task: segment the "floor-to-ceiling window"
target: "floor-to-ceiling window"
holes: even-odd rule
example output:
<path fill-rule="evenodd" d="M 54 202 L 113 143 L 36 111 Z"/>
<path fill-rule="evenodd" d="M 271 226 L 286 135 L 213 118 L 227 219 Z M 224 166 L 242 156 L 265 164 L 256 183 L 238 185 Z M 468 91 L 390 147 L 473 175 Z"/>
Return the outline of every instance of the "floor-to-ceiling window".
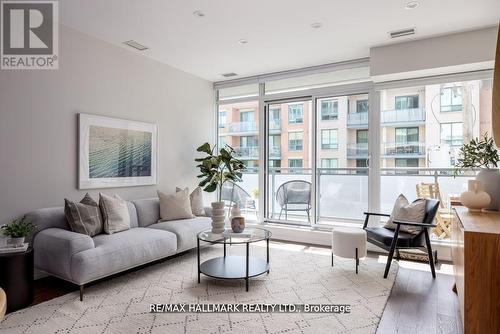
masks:
<path fill-rule="evenodd" d="M 244 162 L 247 170 L 243 173 L 242 182 L 234 183 L 228 182 L 224 185 L 223 192 L 223 199 L 228 206 L 237 203 L 240 207 L 243 215 L 250 220 L 257 220 L 259 207 L 259 170 L 261 166 L 259 159 L 260 148 L 259 147 L 259 135 L 260 131 L 259 120 L 259 109 L 257 85 L 246 85 L 239 87 L 233 87 L 219 90 L 219 97 L 217 115 L 218 132 L 217 133 L 217 144 L 219 149 L 228 146 L 234 149 L 236 156 Z"/>
<path fill-rule="evenodd" d="M 332 224 L 336 221 L 347 219 L 361 219 L 363 212 L 368 209 L 368 171 L 366 163 L 368 156 L 368 126 L 368 94 L 356 94 L 322 98 L 316 99 L 316 115 L 317 143 L 316 156 L 317 162 L 316 174 L 317 224 L 327 225 Z M 329 110 L 333 102 L 335 106 L 335 117 L 324 117 L 325 114 L 330 114 Z"/>
<path fill-rule="evenodd" d="M 257 213 L 254 217 L 270 222 L 323 226 L 341 222 L 360 222 L 366 209 L 390 212 L 397 194 L 403 193 L 411 200 L 416 197 L 416 185 L 422 183 L 438 183 L 446 207 L 450 197 L 463 191 L 470 176 L 453 176 L 453 165 L 456 160 L 459 147 L 474 137 L 490 131 L 491 81 L 486 74 L 477 72 L 478 78 L 468 74 L 465 80 L 445 80 L 441 78 L 422 79 L 385 83 L 336 83 L 334 72 L 297 77 L 270 79 L 266 76 L 261 83 L 253 85 L 260 88 L 254 99 L 247 96 L 219 100 L 218 145 L 233 145 L 248 168 L 240 185 L 252 197 Z M 450 78 L 465 77 L 458 75 Z"/>
<path fill-rule="evenodd" d="M 474 176 L 454 175 L 454 164 L 458 156 L 460 146 L 474 138 L 491 132 L 491 99 L 492 79 L 479 79 L 453 82 L 432 82 L 406 87 L 402 82 L 401 87 L 380 90 L 381 148 L 380 164 L 381 170 L 380 203 L 382 212 L 390 212 L 397 196 L 402 193 L 411 201 L 417 197 L 416 184 L 437 185 L 442 203 L 442 211 L 449 207 L 450 197 L 457 196 L 466 189 L 466 181 Z M 437 230 L 432 237 L 444 240 L 449 239 L 449 231 Z"/>

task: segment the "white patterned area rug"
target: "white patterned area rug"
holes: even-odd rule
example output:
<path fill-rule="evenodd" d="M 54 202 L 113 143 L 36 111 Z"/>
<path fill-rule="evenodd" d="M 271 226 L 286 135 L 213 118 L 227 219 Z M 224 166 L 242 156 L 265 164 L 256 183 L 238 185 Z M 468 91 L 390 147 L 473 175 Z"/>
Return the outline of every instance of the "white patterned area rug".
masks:
<path fill-rule="evenodd" d="M 90 286 L 86 289 L 83 302 L 79 302 L 79 293 L 75 292 L 8 315 L 0 325 L 0 333 L 197 333 L 375 333 L 395 279 L 397 264 L 393 263 L 388 279 L 383 279 L 384 264 L 375 258 L 369 257 L 360 261 L 359 274 L 355 274 L 355 260 L 335 258 L 335 265 L 331 267 L 330 249 L 271 242 L 270 253 L 270 273 L 250 279 L 250 290 L 246 293 L 244 280 L 216 280 L 202 275 L 201 285 L 197 283 L 197 260 L 196 251 Z M 163 304 L 186 303 L 197 303 L 342 304 L 351 304 L 351 312 L 342 314 L 328 313 L 150 313 L 150 304 Z M 222 255 L 222 247 L 210 246 L 202 249 L 202 260 Z M 266 257 L 265 243 L 250 245 L 251 255 Z M 228 246 L 228 255 L 244 255 L 245 246 Z"/>

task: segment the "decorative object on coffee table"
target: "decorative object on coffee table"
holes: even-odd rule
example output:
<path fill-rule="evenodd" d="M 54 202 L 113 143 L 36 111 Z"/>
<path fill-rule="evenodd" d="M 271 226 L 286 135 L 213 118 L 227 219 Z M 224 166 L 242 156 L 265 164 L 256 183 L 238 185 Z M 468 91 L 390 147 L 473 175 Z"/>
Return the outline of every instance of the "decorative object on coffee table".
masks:
<path fill-rule="evenodd" d="M 480 211 L 485 208 L 490 204 L 491 199 L 488 193 L 483 190 L 483 186 L 481 182 L 476 180 L 468 180 L 468 191 L 463 192 L 460 197 L 461 203 L 471 211 Z"/>
<path fill-rule="evenodd" d="M 0 254 L 0 286 L 4 289 L 7 296 L 7 312 L 11 312 L 26 307 L 32 303 L 34 292 L 33 288 L 34 284 L 34 261 L 33 250 L 30 246 L 26 251 L 22 252 Z"/>
<path fill-rule="evenodd" d="M 225 203 L 222 199 L 222 191 L 224 183 L 228 181 L 237 182 L 241 181 L 242 173 L 245 169 L 245 166 L 241 160 L 235 158 L 234 151 L 230 146 L 226 145 L 226 147 L 222 148 L 217 152 L 216 146 L 211 147 L 209 143 L 205 143 L 196 149 L 199 152 L 206 153 L 205 157 L 195 159 L 198 164 L 201 174 L 197 176 L 204 179 L 198 184 L 207 192 L 213 192 L 217 191 L 217 202 L 212 202 L 212 233 L 222 233 L 224 230 L 224 222 L 225 216 L 224 211 Z"/>
<path fill-rule="evenodd" d="M 210 277 L 220 279 L 245 279 L 247 292 L 249 289 L 249 278 L 261 275 L 265 273 L 269 273 L 269 240 L 272 234 L 268 230 L 261 228 L 255 228 L 251 235 L 233 236 L 226 236 L 214 233 L 210 230 L 206 230 L 198 233 L 197 238 L 198 283 L 200 283 L 202 273 Z M 224 248 L 224 253 L 223 257 L 218 257 L 207 260 L 202 263 L 200 259 L 200 241 L 212 244 L 223 244 Z M 249 244 L 266 240 L 266 260 L 249 255 Z M 226 249 L 226 244 L 233 245 L 246 245 L 246 250 L 245 256 L 227 256 Z"/>
<path fill-rule="evenodd" d="M 10 246 L 15 247 L 22 247 L 24 244 L 25 238 L 31 234 L 36 228 L 36 226 L 27 220 L 25 216 L 14 220 L 12 223 L 4 225 L 1 227 L 3 230 L 3 234 L 7 236 L 8 238 L 7 242 Z"/>
<path fill-rule="evenodd" d="M 242 233 L 245 228 L 245 218 L 241 216 L 231 217 L 231 228 L 234 233 Z"/>
<path fill-rule="evenodd" d="M 219 202 L 213 202 L 211 203 L 212 209 L 212 232 L 221 234 L 224 230 L 225 222 L 226 215 L 225 214 L 225 203 L 221 201 L 217 201 Z"/>
<path fill-rule="evenodd" d="M 455 176 L 459 173 L 477 168 L 481 168 L 481 171 L 477 174 L 476 179 L 482 183 L 484 187 L 484 191 L 489 194 L 491 200 L 490 204 L 485 208 L 489 210 L 499 210 L 500 206 L 500 172 L 498 169 L 499 156 L 493 140 L 494 139 L 485 134 L 482 138 L 474 138 L 467 144 L 462 145 L 459 152 L 459 156 L 455 165 Z"/>
<path fill-rule="evenodd" d="M 231 212 L 230 219 L 232 219 L 234 217 L 240 217 L 241 215 L 241 211 L 238 203 L 234 203 L 232 207 Z"/>

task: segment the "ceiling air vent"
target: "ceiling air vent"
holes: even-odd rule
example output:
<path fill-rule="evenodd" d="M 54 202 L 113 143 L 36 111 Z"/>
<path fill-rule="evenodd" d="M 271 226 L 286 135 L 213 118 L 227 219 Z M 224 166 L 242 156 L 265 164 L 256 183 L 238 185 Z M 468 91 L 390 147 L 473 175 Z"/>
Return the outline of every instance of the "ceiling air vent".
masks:
<path fill-rule="evenodd" d="M 149 48 L 145 46 L 141 44 L 140 44 L 133 40 L 129 40 L 122 43 L 126 45 L 127 45 L 141 51 L 147 50 Z"/>
<path fill-rule="evenodd" d="M 221 74 L 223 77 L 228 78 L 232 77 L 237 76 L 237 74 L 233 72 L 229 72 L 231 73 L 227 73 Z"/>
<path fill-rule="evenodd" d="M 390 32 L 389 34 L 391 38 L 396 38 L 411 35 L 415 34 L 415 28 L 406 28 L 408 29 L 404 29 L 396 31 Z"/>

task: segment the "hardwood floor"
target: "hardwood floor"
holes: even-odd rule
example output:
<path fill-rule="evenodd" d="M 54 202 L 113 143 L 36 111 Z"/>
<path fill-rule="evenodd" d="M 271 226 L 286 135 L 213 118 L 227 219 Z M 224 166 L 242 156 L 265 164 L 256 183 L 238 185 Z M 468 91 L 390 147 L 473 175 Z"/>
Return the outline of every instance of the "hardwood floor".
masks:
<path fill-rule="evenodd" d="M 377 331 L 378 334 L 407 333 L 419 333 L 432 334 L 436 333 L 463 334 L 457 297 L 452 291 L 454 281 L 451 264 L 444 262 L 439 263 L 436 268 L 437 278 L 432 280 L 428 264 L 400 260 L 399 268 L 393 289 L 389 298 Z M 52 299 L 70 292 L 79 290 L 77 286 L 56 278 L 48 277 L 35 281 L 35 297 L 33 305 Z M 369 253 L 370 257 L 379 257 L 379 261 L 386 261 L 386 256 Z"/>
<path fill-rule="evenodd" d="M 454 283 L 451 263 L 442 263 L 437 266 L 437 279 L 432 279 L 430 271 L 426 268 L 427 264 L 404 261 L 400 261 L 397 277 L 377 331 L 378 334 L 401 333 L 423 333 L 427 334 L 442 333 L 463 333 L 459 309 L 458 298 L 452 290 Z"/>

